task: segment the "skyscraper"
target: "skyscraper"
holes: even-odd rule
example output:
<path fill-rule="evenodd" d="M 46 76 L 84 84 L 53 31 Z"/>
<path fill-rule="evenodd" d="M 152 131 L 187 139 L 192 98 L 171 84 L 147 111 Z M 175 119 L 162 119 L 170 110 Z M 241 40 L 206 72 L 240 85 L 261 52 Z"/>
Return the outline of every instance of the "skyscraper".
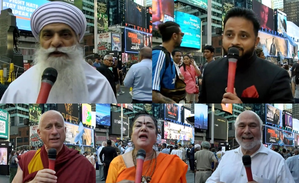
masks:
<path fill-rule="evenodd" d="M 288 21 L 292 21 L 294 23 L 298 26 L 299 26 L 299 13 L 298 15 L 299 9 L 299 0 L 284 0 L 284 11 L 287 15 L 287 17 Z"/>

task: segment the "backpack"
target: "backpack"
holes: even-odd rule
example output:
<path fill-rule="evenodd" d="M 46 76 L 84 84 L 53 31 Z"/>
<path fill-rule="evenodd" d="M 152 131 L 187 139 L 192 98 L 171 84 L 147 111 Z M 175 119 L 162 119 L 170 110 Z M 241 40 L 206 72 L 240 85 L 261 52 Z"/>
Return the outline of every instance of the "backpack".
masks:
<path fill-rule="evenodd" d="M 185 89 L 186 85 L 184 81 L 180 79 L 179 78 L 177 73 L 175 70 L 176 74 L 175 89 L 169 89 L 161 87 L 160 93 L 165 96 L 170 98 L 176 102 L 178 103 L 182 100 L 184 100 L 186 95 L 186 91 Z M 168 64 L 173 64 L 172 60 L 171 62 L 171 57 L 169 52 L 162 46 L 157 46 L 152 49 L 153 50 L 162 50 L 165 54 L 165 62 L 166 68 L 170 65 Z M 162 76 L 161 80 L 163 80 L 163 79 L 165 72 Z"/>

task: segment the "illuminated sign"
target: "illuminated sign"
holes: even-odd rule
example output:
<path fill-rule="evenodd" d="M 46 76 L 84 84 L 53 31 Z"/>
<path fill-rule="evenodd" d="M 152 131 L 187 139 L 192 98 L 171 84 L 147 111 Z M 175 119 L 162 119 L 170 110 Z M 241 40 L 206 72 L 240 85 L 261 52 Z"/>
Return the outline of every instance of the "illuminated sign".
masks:
<path fill-rule="evenodd" d="M 7 139 L 8 139 L 8 133 L 9 113 L 6 111 L 2 109 L 0 109 L 0 138 Z"/>
<path fill-rule="evenodd" d="M 138 53 L 140 49 L 146 46 L 149 47 L 151 47 L 151 40 L 152 38 L 151 34 L 150 34 L 136 30 L 132 29 L 125 28 L 125 52 L 132 53 Z"/>

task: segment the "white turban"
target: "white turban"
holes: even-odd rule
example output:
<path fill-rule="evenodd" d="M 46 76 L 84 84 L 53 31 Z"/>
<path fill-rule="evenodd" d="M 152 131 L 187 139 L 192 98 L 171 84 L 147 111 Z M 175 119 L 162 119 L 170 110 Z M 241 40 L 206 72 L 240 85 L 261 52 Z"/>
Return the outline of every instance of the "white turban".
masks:
<path fill-rule="evenodd" d="M 31 17 L 31 21 L 30 23 L 32 32 L 34 36 L 38 41 L 39 39 L 39 34 L 43 27 L 49 24 L 54 23 L 63 23 L 71 27 L 78 36 L 79 34 L 79 40 L 80 42 L 85 33 L 86 28 L 87 24 L 85 16 L 80 9 L 79 10 L 76 6 L 63 2 L 58 2 L 54 1 L 56 2 L 51 2 L 43 5 L 37 8 L 33 13 Z"/>

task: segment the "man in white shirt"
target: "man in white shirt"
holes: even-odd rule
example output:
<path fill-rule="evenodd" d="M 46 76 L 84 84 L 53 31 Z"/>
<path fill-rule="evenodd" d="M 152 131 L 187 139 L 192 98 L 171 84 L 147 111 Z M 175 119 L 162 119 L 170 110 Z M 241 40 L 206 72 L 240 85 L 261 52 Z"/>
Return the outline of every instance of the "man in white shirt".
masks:
<path fill-rule="evenodd" d="M 216 170 L 212 175 L 207 181 L 206 183 L 216 183 L 220 182 L 231 183 L 244 183 L 248 182 L 248 181 L 244 165 L 243 166 L 242 159 L 243 155 L 247 155 L 251 156 L 251 167 L 252 171 L 253 179 L 250 183 L 294 183 L 294 180 L 286 163 L 281 155 L 263 146 L 261 142 L 262 132 L 262 121 L 258 115 L 252 111 L 247 110 L 241 113 L 237 118 L 235 124 L 235 135 L 236 139 L 240 146 L 239 148 L 232 150 L 226 152 Z"/>
<path fill-rule="evenodd" d="M 178 149 L 178 145 L 175 145 L 174 149 L 171 151 L 171 154 L 174 154 L 180 157 L 181 161 L 182 159 L 182 150 Z"/>
<path fill-rule="evenodd" d="M 167 144 L 165 143 L 162 144 L 162 149 L 161 153 L 169 154 L 170 153 L 170 149 L 168 147 L 167 149 Z"/>
<path fill-rule="evenodd" d="M 99 147 L 97 151 L 97 155 L 99 167 L 99 173 L 101 180 L 102 180 L 106 179 L 104 177 L 104 168 L 103 170 L 104 166 L 102 161 L 101 163 L 101 158 L 99 156 L 103 148 L 107 146 L 107 142 L 105 141 L 103 141 L 102 144 L 103 145 Z M 102 156 L 102 159 L 104 159 L 104 153 Z"/>

